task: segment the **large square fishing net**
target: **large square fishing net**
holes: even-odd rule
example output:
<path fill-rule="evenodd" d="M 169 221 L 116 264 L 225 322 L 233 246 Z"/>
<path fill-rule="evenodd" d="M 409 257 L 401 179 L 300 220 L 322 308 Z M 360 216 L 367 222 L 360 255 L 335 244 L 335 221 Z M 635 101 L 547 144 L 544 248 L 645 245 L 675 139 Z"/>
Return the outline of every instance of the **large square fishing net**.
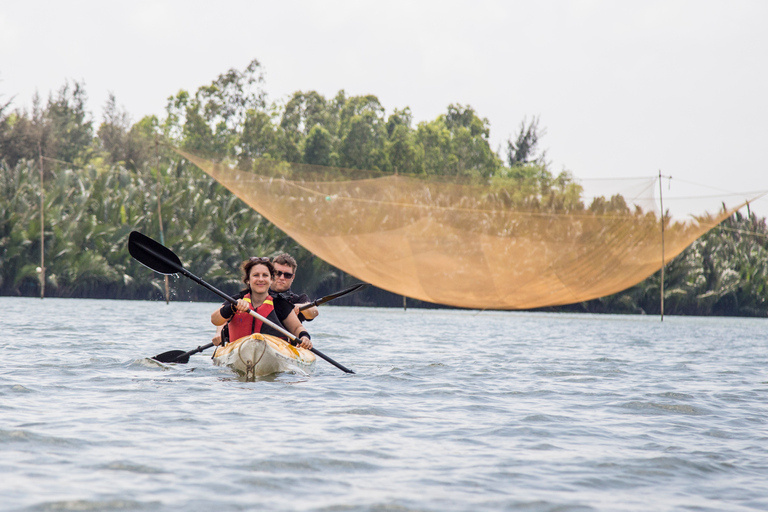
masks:
<path fill-rule="evenodd" d="M 359 279 L 398 294 L 430 302 L 479 309 L 525 309 L 575 303 L 609 295 L 635 285 L 662 268 L 662 256 L 667 263 L 703 234 L 717 225 L 744 204 L 675 217 L 664 214 L 664 238 L 658 204 L 653 202 L 654 179 L 641 180 L 622 192 L 598 197 L 587 203 L 584 197 L 567 198 L 567 193 L 549 201 L 517 189 L 514 180 L 457 179 L 440 176 L 406 176 L 257 159 L 234 163 L 219 162 L 182 150 L 176 152 L 195 164 L 315 255 Z"/>

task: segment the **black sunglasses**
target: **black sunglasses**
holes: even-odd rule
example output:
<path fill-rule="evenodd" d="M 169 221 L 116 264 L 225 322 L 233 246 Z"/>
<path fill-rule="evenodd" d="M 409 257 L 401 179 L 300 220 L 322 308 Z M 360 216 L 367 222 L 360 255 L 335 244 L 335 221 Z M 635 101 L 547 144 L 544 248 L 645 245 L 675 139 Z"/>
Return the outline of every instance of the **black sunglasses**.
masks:
<path fill-rule="evenodd" d="M 290 279 L 293 278 L 294 274 L 289 272 L 275 271 L 275 275 L 278 277 L 284 276 L 286 279 Z"/>
<path fill-rule="evenodd" d="M 266 257 L 250 257 L 249 260 L 251 262 L 262 263 L 266 263 L 270 262 L 270 259 Z"/>

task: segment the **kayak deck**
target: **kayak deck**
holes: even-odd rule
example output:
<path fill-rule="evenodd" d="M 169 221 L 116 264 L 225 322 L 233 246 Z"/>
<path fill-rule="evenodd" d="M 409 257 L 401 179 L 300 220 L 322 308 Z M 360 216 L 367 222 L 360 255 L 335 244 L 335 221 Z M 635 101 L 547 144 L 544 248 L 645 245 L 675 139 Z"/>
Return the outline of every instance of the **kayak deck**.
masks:
<path fill-rule="evenodd" d="M 274 336 L 256 333 L 218 347 L 213 356 L 213 363 L 220 366 L 228 366 L 247 380 L 252 380 L 259 376 L 263 376 L 286 371 L 297 371 L 307 374 L 313 371 L 316 361 L 316 356 L 311 351 L 293 346 L 286 341 Z"/>

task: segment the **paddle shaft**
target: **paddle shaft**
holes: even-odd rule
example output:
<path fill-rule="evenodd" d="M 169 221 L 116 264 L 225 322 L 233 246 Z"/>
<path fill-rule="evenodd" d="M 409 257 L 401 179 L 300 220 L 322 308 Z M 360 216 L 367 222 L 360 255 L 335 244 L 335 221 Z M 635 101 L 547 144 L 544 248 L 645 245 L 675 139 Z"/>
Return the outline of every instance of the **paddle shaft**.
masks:
<path fill-rule="evenodd" d="M 177 360 L 188 358 L 193 355 L 208 349 L 209 348 L 210 348 L 215 345 L 212 343 L 210 343 L 203 346 L 199 346 L 195 349 L 178 356 L 176 359 Z"/>
<path fill-rule="evenodd" d="M 326 296 L 319 298 L 312 302 L 300 307 L 300 311 L 306 310 L 312 307 L 315 307 L 348 294 L 356 292 L 367 286 L 367 283 L 361 283 L 336 293 Z"/>
<path fill-rule="evenodd" d="M 204 281 L 190 272 L 181 265 L 171 260 L 149 247 L 142 247 L 143 250 L 150 253 L 156 258 L 162 261 L 176 270 L 183 275 L 223 298 L 232 305 L 236 306 L 237 302 L 234 298 Z M 273 322 L 250 309 L 248 313 L 283 334 L 296 344 L 300 343 L 297 337 Z M 313 347 L 309 350 L 346 373 L 355 373 Z"/>

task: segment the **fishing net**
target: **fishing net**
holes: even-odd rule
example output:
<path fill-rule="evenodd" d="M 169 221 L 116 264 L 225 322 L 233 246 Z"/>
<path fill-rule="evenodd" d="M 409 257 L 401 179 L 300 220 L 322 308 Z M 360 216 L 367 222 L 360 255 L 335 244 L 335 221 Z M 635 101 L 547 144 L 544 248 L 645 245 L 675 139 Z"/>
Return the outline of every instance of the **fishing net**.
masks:
<path fill-rule="evenodd" d="M 479 309 L 526 309 L 581 302 L 619 292 L 642 281 L 662 267 L 662 239 L 667 263 L 703 234 L 724 220 L 744 204 L 676 219 L 666 215 L 663 240 L 653 179 L 641 180 L 616 194 L 569 197 L 564 191 L 553 200 L 515 188 L 513 179 L 497 181 L 399 175 L 256 159 L 227 165 L 178 148 L 177 152 L 200 168 L 318 257 L 357 278 L 394 293 L 430 302 Z"/>

